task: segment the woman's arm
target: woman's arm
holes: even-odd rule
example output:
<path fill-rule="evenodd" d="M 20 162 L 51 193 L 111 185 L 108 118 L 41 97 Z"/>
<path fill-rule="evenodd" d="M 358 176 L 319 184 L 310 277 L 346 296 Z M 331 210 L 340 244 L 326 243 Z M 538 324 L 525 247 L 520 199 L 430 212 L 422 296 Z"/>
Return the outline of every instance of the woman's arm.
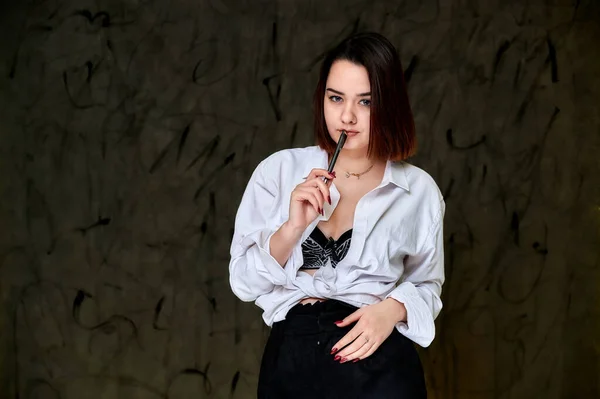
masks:
<path fill-rule="evenodd" d="M 285 227 L 277 225 L 277 217 L 281 203 L 281 194 L 276 179 L 267 175 L 266 170 L 279 170 L 268 166 L 269 158 L 261 162 L 253 173 L 245 190 L 236 215 L 234 231 L 230 250 L 231 258 L 229 265 L 230 283 L 233 293 L 243 301 L 253 301 L 261 295 L 271 292 L 276 285 L 285 285 L 288 280 L 284 268 L 293 247 L 291 235 Z M 276 257 L 271 254 L 273 249 Z"/>
<path fill-rule="evenodd" d="M 421 346 L 426 347 L 430 345 L 435 335 L 435 326 L 434 321 L 442 308 L 441 295 L 441 289 L 445 278 L 444 265 L 443 219 L 445 210 L 445 203 L 441 199 L 438 214 L 422 247 L 414 256 L 407 257 L 402 281 L 386 298 L 392 298 L 404 305 L 406 310 L 405 321 L 398 322 L 397 327 L 401 333 Z"/>
<path fill-rule="evenodd" d="M 293 227 L 290 222 L 286 222 L 272 235 L 270 242 L 270 253 L 283 268 L 290 257 L 293 249 L 300 239 L 304 229 Z"/>
<path fill-rule="evenodd" d="M 233 291 L 242 301 L 252 301 L 265 294 L 271 292 L 276 285 L 292 285 L 290 279 L 284 270 L 287 264 L 299 261 L 291 256 L 305 229 L 322 213 L 325 200 L 330 198 L 328 185 L 321 178 L 326 177 L 331 180 L 336 177 L 323 169 L 313 169 L 303 183 L 298 184 L 291 193 L 289 203 L 283 203 L 283 198 L 287 198 L 278 183 L 282 177 L 273 177 L 276 170 L 281 174 L 281 169 L 271 161 L 272 156 L 261 163 L 254 172 L 243 195 L 236 217 L 234 233 L 231 246 L 230 283 Z M 289 220 L 279 225 L 279 213 L 282 206 L 289 207 Z M 298 265 L 292 264 L 292 268 Z"/>

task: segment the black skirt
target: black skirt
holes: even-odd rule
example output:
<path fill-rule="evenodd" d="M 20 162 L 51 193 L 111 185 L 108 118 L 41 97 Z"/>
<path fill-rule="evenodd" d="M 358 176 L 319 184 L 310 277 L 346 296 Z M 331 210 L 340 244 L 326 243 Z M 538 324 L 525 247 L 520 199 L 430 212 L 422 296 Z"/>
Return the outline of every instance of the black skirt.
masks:
<path fill-rule="evenodd" d="M 406 338 L 395 329 L 379 348 L 370 356 L 357 362 L 348 361 L 340 364 L 331 353 L 333 345 L 347 333 L 355 325 L 339 328 L 333 322 L 343 319 L 358 308 L 334 299 L 307 305 L 298 304 L 289 311 L 285 320 L 274 323 L 262 359 L 258 387 L 258 399 L 323 399 L 336 398 L 419 399 L 426 398 L 426 390 L 422 366 L 413 342 Z"/>

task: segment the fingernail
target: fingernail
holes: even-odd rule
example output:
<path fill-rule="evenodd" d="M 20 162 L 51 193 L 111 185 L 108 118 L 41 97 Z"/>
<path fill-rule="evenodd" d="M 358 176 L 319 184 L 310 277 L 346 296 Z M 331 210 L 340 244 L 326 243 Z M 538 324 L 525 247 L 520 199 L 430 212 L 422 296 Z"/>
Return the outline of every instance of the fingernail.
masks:
<path fill-rule="evenodd" d="M 341 321 L 336 321 L 333 323 L 338 324 L 344 323 L 343 322 L 343 320 L 339 320 Z"/>
<path fill-rule="evenodd" d="M 321 215 L 324 216 L 324 213 L 322 208 L 320 208 Z"/>
<path fill-rule="evenodd" d="M 354 359 L 353 362 L 354 363 L 358 362 L 360 359 L 356 358 L 358 359 Z"/>
<path fill-rule="evenodd" d="M 334 171 L 332 171 L 331 174 L 335 179 L 336 176 L 336 172 Z"/>
<path fill-rule="evenodd" d="M 345 358 L 342 358 L 340 362 L 341 363 L 343 363 L 347 361 L 349 359 Z"/>
<path fill-rule="evenodd" d="M 333 348 L 331 351 L 331 354 L 333 354 L 337 352 L 339 350 L 337 348 Z"/>
<path fill-rule="evenodd" d="M 332 202 L 330 196 L 328 196 L 328 201 L 331 206 L 332 204 Z"/>
<path fill-rule="evenodd" d="M 337 354 L 334 358 L 334 361 L 338 361 L 341 357 L 338 355 Z"/>

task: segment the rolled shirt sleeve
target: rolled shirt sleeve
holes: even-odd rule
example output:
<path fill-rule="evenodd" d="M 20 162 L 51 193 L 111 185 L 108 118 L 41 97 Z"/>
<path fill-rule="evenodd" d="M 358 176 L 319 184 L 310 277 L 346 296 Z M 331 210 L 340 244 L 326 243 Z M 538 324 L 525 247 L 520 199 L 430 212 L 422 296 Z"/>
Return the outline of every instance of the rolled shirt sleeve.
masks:
<path fill-rule="evenodd" d="M 277 210 L 276 202 L 279 196 L 277 184 L 273 178 L 267 178 L 264 172 L 269 158 L 261 162 L 253 173 L 246 188 L 236 215 L 234 231 L 230 252 L 231 257 L 229 265 L 230 283 L 232 290 L 237 297 L 246 302 L 253 301 L 259 297 L 272 291 L 276 285 L 286 285 L 288 278 L 284 269 L 270 253 L 270 239 L 280 226 L 273 225 L 274 215 Z"/>
<path fill-rule="evenodd" d="M 422 247 L 416 254 L 405 259 L 405 268 L 400 284 L 385 297 L 391 297 L 404 304 L 407 312 L 407 321 L 397 323 L 396 327 L 400 333 L 423 347 L 429 346 L 435 337 L 435 325 L 434 321 L 442 309 L 441 288 L 445 278 L 444 269 L 443 217 L 445 210 L 445 205 L 442 199 L 438 214 Z"/>

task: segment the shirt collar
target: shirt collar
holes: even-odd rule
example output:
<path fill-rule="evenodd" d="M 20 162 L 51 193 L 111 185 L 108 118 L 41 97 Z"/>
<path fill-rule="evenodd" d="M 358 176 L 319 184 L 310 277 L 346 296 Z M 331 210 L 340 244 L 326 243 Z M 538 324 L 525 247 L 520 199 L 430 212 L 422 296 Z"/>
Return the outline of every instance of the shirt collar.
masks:
<path fill-rule="evenodd" d="M 397 162 L 387 161 L 387 162 L 382 181 L 383 184 L 391 183 L 407 191 L 411 191 L 410 190 L 406 173 L 406 166 L 404 162 Z"/>

